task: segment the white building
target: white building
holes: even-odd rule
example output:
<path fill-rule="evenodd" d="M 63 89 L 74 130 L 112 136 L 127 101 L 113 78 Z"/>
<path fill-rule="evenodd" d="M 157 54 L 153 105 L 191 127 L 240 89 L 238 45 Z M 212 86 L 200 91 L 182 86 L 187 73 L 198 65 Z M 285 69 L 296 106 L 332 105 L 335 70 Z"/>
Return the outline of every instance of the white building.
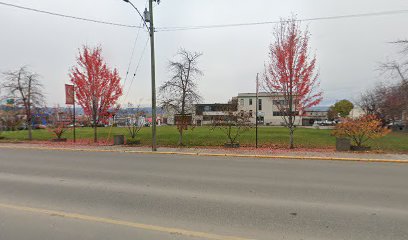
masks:
<path fill-rule="evenodd" d="M 256 103 L 256 93 L 239 93 L 237 99 L 238 97 L 238 111 L 245 111 L 250 113 L 251 118 L 251 122 L 255 123 L 255 119 L 256 107 L 258 107 L 258 123 L 266 125 L 274 125 L 278 126 L 281 125 L 285 125 L 283 119 L 279 110 L 277 106 L 278 101 L 284 101 L 284 97 L 278 94 L 271 96 L 272 95 L 269 93 L 262 92 L 258 94 L 258 103 Z M 302 125 L 302 116 L 296 116 L 295 125 Z"/>
<path fill-rule="evenodd" d="M 349 117 L 352 118 L 358 118 L 364 115 L 365 115 L 365 113 L 362 108 L 361 108 L 357 106 L 355 106 L 350 112 Z"/>

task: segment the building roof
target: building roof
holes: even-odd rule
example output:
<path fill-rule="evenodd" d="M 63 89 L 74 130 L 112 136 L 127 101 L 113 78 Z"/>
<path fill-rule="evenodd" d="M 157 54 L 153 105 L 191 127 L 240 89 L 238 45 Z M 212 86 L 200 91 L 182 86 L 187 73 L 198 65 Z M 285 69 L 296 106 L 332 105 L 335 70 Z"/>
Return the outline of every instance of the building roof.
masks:
<path fill-rule="evenodd" d="M 305 109 L 305 111 L 309 111 L 320 112 L 327 112 L 331 109 L 330 108 L 329 106 L 317 106 L 313 107 Z"/>
<path fill-rule="evenodd" d="M 272 94 L 267 92 L 259 92 L 258 95 L 258 97 L 269 97 L 273 94 L 273 95 L 281 95 L 281 94 L 276 92 L 276 93 L 272 93 Z M 256 97 L 256 93 L 238 93 L 238 97 Z"/>
<path fill-rule="evenodd" d="M 199 103 L 201 104 L 193 104 L 196 106 L 213 106 L 216 105 L 214 106 L 223 105 L 229 105 L 229 103 L 211 103 L 205 104 Z"/>

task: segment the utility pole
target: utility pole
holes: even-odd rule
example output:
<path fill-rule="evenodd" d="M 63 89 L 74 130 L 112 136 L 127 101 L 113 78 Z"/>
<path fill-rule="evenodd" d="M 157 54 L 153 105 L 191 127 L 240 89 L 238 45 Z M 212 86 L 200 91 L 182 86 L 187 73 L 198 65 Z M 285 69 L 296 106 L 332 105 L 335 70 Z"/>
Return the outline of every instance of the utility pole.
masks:
<path fill-rule="evenodd" d="M 154 34 L 153 13 L 153 0 L 149 0 L 149 12 L 150 18 L 146 20 L 150 23 L 149 31 L 150 35 L 150 60 L 152 75 L 152 151 L 157 151 L 156 140 L 156 120 L 157 116 L 156 109 L 156 68 L 154 52 Z"/>
<path fill-rule="evenodd" d="M 75 85 L 73 85 L 73 99 L 74 97 L 73 106 L 73 140 L 75 144 L 76 142 L 76 113 L 75 98 Z"/>
<path fill-rule="evenodd" d="M 133 3 L 129 0 L 122 0 L 128 3 L 132 5 L 132 6 L 137 12 L 143 21 L 144 25 L 149 31 L 151 48 L 151 76 L 152 98 L 152 151 L 157 151 L 156 132 L 156 121 L 157 117 L 156 106 L 156 95 L 155 72 L 155 60 L 154 35 L 155 29 L 154 31 L 153 10 L 153 1 L 159 4 L 161 0 L 149 0 L 149 11 L 145 9 L 143 17 L 141 13 Z M 151 23 L 147 26 L 147 22 Z"/>
<path fill-rule="evenodd" d="M 149 0 L 149 7 L 150 19 L 148 19 L 150 24 L 149 32 L 150 32 L 151 55 L 151 76 L 152 98 L 152 151 L 157 151 L 156 138 L 156 120 L 157 116 L 156 111 L 156 96 L 155 75 L 155 58 L 154 37 L 154 32 L 153 9 L 153 0 Z"/>
<path fill-rule="evenodd" d="M 255 103 L 256 109 L 256 148 L 258 148 L 258 109 L 259 105 L 258 100 L 259 84 L 259 73 L 257 73 L 256 80 L 256 105 Z"/>

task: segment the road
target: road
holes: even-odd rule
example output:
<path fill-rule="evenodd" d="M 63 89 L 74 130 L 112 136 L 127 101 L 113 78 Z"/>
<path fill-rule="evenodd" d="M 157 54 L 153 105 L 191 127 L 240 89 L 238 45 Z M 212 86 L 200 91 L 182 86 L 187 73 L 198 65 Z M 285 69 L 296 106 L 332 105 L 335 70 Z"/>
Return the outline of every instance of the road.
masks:
<path fill-rule="evenodd" d="M 205 157 L 98 152 L 80 152 L 20 149 L 0 149 L 0 240 L 28 239 L 32 240 L 55 239 L 131 239 L 135 240 L 178 239 L 216 239 L 220 240 L 271 239 L 356 239 L 361 240 L 408 239 L 408 164 L 343 162 L 337 161 L 282 160 L 241 158 Z"/>

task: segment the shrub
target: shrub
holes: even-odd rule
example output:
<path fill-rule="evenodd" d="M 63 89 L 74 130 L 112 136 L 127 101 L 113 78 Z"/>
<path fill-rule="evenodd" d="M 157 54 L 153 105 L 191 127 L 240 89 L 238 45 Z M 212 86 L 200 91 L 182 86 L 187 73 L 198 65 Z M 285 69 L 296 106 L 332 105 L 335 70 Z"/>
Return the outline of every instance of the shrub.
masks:
<path fill-rule="evenodd" d="M 145 114 L 144 112 L 139 110 L 140 108 L 139 106 L 138 109 L 136 113 L 134 114 L 133 119 L 133 123 L 132 121 L 127 123 L 126 129 L 130 136 L 132 142 L 133 141 L 138 141 L 136 140 L 135 140 L 138 134 L 143 127 L 145 123 L 144 114 Z M 129 140 L 128 141 L 129 143 Z"/>
<path fill-rule="evenodd" d="M 53 125 L 48 128 L 48 131 L 54 133 L 58 140 L 62 139 L 62 135 L 70 129 L 66 124 L 62 123 L 58 123 L 54 125 Z"/>
<path fill-rule="evenodd" d="M 347 118 L 342 122 L 338 124 L 332 134 L 337 137 L 343 137 L 348 138 L 358 147 L 360 147 L 369 140 L 374 139 L 380 138 L 388 134 L 390 131 L 382 126 L 382 122 L 377 116 L 373 115 L 365 115 L 355 119 Z"/>
<path fill-rule="evenodd" d="M 245 112 L 240 112 L 226 111 L 224 115 L 218 117 L 213 121 L 213 125 L 211 129 L 212 131 L 216 129 L 220 129 L 226 136 L 228 140 L 226 144 L 234 145 L 239 143 L 238 141 L 241 134 L 249 130 L 252 126 L 249 113 Z"/>
<path fill-rule="evenodd" d="M 127 145 L 139 145 L 141 141 L 140 140 L 135 138 L 130 138 L 132 139 L 127 139 L 126 142 Z"/>

